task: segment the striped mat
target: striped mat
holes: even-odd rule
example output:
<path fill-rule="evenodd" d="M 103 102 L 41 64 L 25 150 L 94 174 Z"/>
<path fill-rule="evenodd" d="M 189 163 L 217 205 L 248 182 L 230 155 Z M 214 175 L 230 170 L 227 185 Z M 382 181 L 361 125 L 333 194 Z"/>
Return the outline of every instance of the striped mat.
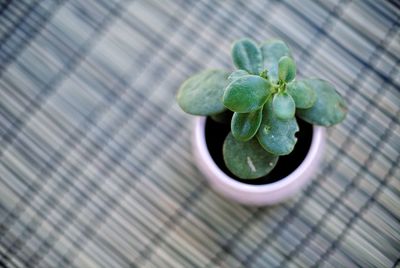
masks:
<path fill-rule="evenodd" d="M 0 5 L 0 266 L 7 267 L 400 267 L 400 257 L 400 11 L 398 2 L 381 0 L 279 1 L 238 0 L 226 1 L 143 0 L 131 1 L 103 0 L 22 0 L 4 1 Z M 226 200 L 212 191 L 194 165 L 190 149 L 191 117 L 180 110 L 175 101 L 176 90 L 185 78 L 203 69 L 213 67 L 231 69 L 230 45 L 234 40 L 247 36 L 260 42 L 274 37 L 285 40 L 293 49 L 300 76 L 316 76 L 332 81 L 348 102 L 350 110 L 346 121 L 328 130 L 328 144 L 322 166 L 312 183 L 290 201 L 272 207 L 258 208 L 242 206 Z"/>

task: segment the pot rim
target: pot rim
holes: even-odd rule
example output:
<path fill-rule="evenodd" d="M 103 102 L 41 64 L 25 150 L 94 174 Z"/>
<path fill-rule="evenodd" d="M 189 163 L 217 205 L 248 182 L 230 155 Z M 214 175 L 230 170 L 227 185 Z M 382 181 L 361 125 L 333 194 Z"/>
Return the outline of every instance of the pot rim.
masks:
<path fill-rule="evenodd" d="M 308 168 L 316 161 L 319 161 L 321 147 L 325 142 L 324 138 L 325 136 L 325 128 L 320 126 L 313 125 L 313 136 L 309 150 L 305 158 L 299 166 L 289 175 L 277 181 L 271 183 L 259 185 L 253 185 L 240 182 L 226 175 L 216 164 L 209 153 L 205 137 L 205 127 L 206 117 L 201 116 L 197 116 L 195 120 L 194 139 L 197 152 L 198 157 L 202 158 L 205 163 L 213 174 L 221 181 L 229 187 L 235 190 L 241 191 L 245 191 L 249 193 L 262 193 L 275 192 L 284 188 L 290 185 L 295 181 L 300 178 L 306 173 Z"/>

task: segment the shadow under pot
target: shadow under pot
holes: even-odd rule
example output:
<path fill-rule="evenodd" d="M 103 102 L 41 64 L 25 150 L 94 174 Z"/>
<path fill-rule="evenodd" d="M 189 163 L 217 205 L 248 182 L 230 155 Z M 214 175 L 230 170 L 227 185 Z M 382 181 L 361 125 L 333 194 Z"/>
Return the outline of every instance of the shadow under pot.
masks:
<path fill-rule="evenodd" d="M 243 204 L 256 206 L 271 205 L 281 202 L 291 197 L 295 194 L 312 179 L 318 170 L 320 161 L 323 156 L 326 139 L 326 130 L 322 127 L 312 125 L 300 119 L 297 119 L 300 130 L 296 135 L 298 140 L 294 149 L 290 155 L 280 157 L 276 166 L 271 173 L 261 178 L 248 180 L 240 179 L 231 173 L 227 168 L 223 160 L 222 151 L 223 142 L 230 130 L 229 124 L 224 124 L 218 123 L 207 117 L 196 117 L 194 123 L 193 139 L 192 144 L 196 163 L 199 169 L 206 178 L 214 190 L 227 198 Z"/>

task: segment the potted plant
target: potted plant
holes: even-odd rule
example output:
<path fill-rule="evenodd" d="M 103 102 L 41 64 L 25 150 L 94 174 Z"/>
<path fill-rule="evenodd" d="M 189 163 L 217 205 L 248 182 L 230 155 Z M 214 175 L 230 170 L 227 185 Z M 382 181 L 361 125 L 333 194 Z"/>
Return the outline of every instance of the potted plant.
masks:
<path fill-rule="evenodd" d="M 317 169 L 322 156 L 325 139 L 325 128 L 341 122 L 345 117 L 347 110 L 345 102 L 329 82 L 316 78 L 296 79 L 296 67 L 290 48 L 281 40 L 271 40 L 258 45 L 250 39 L 242 39 L 233 43 L 231 52 L 233 63 L 237 69 L 232 72 L 214 69 L 202 71 L 186 80 L 178 90 L 177 99 L 179 105 L 186 113 L 203 116 L 196 118 L 195 123 L 193 143 L 194 154 L 199 168 L 215 190 L 229 198 L 245 204 L 258 205 L 274 204 L 291 196 L 310 180 Z"/>

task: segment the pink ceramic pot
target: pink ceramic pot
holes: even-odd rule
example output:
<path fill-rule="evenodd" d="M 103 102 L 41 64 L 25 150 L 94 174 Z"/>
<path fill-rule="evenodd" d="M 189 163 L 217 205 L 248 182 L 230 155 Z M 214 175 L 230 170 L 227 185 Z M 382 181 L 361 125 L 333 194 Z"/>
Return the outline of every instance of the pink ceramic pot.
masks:
<path fill-rule="evenodd" d="M 309 151 L 302 163 L 289 175 L 275 182 L 261 185 L 252 185 L 240 182 L 226 175 L 216 164 L 213 160 L 207 148 L 205 136 L 205 127 L 206 117 L 196 117 L 194 127 L 192 147 L 196 162 L 198 167 L 215 191 L 228 198 L 243 204 L 259 206 L 275 204 L 291 197 L 296 193 L 313 178 L 319 167 L 319 164 L 323 156 L 326 136 L 326 132 L 325 128 L 317 126 L 313 126 L 313 135 Z"/>

